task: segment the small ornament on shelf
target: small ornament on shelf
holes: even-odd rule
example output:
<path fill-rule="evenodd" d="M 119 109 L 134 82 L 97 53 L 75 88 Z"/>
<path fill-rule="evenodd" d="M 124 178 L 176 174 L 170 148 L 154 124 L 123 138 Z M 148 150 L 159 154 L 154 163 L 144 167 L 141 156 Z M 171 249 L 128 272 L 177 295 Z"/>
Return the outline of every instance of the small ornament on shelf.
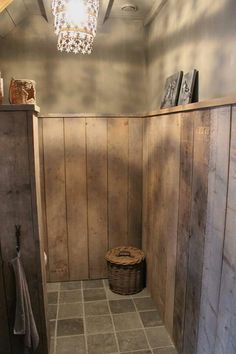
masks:
<path fill-rule="evenodd" d="M 36 96 L 35 81 L 26 79 L 16 79 L 12 78 L 10 85 L 9 94 L 9 100 L 11 104 L 35 104 L 36 102 Z"/>
<path fill-rule="evenodd" d="M 3 86 L 3 78 L 1 76 L 1 71 L 0 73 L 0 104 L 3 104 L 4 93 Z"/>

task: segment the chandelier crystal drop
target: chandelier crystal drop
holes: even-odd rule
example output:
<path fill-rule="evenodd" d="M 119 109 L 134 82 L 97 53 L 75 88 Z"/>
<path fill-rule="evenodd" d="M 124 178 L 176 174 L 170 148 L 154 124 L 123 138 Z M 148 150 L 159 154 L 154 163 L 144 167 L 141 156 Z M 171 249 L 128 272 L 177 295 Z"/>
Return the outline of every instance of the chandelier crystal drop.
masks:
<path fill-rule="evenodd" d="M 98 11 L 99 11 L 99 0 L 52 0 L 52 10 L 54 17 L 54 26 L 55 32 L 58 36 L 58 42 L 57 47 L 59 51 L 71 52 L 75 53 L 90 54 L 92 51 L 94 39 L 96 35 Z"/>

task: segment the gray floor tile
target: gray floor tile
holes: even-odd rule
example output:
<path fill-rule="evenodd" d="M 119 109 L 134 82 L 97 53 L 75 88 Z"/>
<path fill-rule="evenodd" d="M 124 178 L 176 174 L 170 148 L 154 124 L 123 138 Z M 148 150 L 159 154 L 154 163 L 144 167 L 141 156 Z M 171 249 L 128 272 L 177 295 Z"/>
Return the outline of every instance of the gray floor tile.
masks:
<path fill-rule="evenodd" d="M 56 292 L 49 292 L 47 295 L 48 300 L 48 304 L 57 304 L 58 300 L 58 294 L 60 293 Z"/>
<path fill-rule="evenodd" d="M 89 335 L 87 336 L 88 348 L 88 353 L 91 354 L 105 354 L 116 353 L 119 351 L 118 350 L 114 334 L 99 334 L 97 335 Z"/>
<path fill-rule="evenodd" d="M 61 283 L 61 290 L 70 290 L 81 289 L 81 281 L 73 281 L 71 282 L 65 282 Z"/>
<path fill-rule="evenodd" d="M 140 350 L 142 351 L 138 351 L 132 352 L 134 351 L 130 352 L 131 351 L 127 352 L 122 352 L 122 354 L 152 354 L 150 350 Z"/>
<path fill-rule="evenodd" d="M 47 283 L 47 291 L 50 292 L 56 292 L 60 290 L 60 283 Z"/>
<path fill-rule="evenodd" d="M 160 327 L 148 328 L 146 329 L 146 333 L 148 338 L 149 344 L 150 344 L 152 348 L 160 348 L 168 346 L 171 346 L 172 344 L 170 337 L 167 331 L 164 326 L 158 326 Z"/>
<path fill-rule="evenodd" d="M 81 302 L 82 300 L 82 295 L 81 290 L 72 290 L 70 291 L 64 291 L 60 292 L 60 297 L 59 302 L 62 303 L 68 303 Z"/>
<path fill-rule="evenodd" d="M 130 299 L 123 299 L 121 300 L 113 300 L 109 301 L 110 308 L 112 313 L 114 314 L 130 312 L 135 312 L 135 308 L 132 300 Z"/>
<path fill-rule="evenodd" d="M 148 345 L 144 331 L 145 330 L 134 330 L 136 331 L 117 332 L 117 337 L 119 345 L 120 351 L 122 352 L 135 351 L 133 350 L 149 349 Z"/>
<path fill-rule="evenodd" d="M 106 290 L 107 298 L 110 300 L 115 300 L 124 299 L 128 299 L 132 297 L 128 295 L 125 295 L 117 294 L 112 291 L 108 288 L 106 286 Z"/>
<path fill-rule="evenodd" d="M 156 308 L 151 298 L 149 297 L 145 297 L 141 298 L 137 298 L 133 299 L 137 308 L 140 311 L 151 310 L 153 310 L 151 309 L 156 310 Z"/>
<path fill-rule="evenodd" d="M 106 315 L 102 316 L 92 316 L 86 317 L 85 322 L 86 320 L 86 330 L 88 334 L 106 333 L 113 332 L 113 327 L 112 320 L 110 315 Z"/>
<path fill-rule="evenodd" d="M 109 314 L 109 310 L 108 303 L 107 301 L 100 301 L 96 302 L 96 301 L 94 302 L 89 302 L 84 304 L 85 308 L 85 316 L 89 316 L 104 315 Z"/>
<path fill-rule="evenodd" d="M 81 336 L 66 337 L 62 337 L 57 339 L 57 343 L 56 354 L 86 354 L 85 338 L 84 335 L 79 335 Z"/>
<path fill-rule="evenodd" d="M 144 311 L 139 313 L 144 326 L 145 327 L 155 327 L 163 324 L 158 312 L 159 311 L 154 310 L 152 311 Z"/>
<path fill-rule="evenodd" d="M 142 291 L 136 294 L 133 294 L 132 296 L 133 298 L 146 297 L 150 297 L 150 294 L 147 288 L 144 288 Z"/>
<path fill-rule="evenodd" d="M 102 288 L 104 287 L 103 280 L 85 280 L 87 281 L 83 281 L 83 289 L 87 289 Z"/>
<path fill-rule="evenodd" d="M 56 319 L 57 311 L 57 305 L 51 304 L 49 304 L 48 307 L 48 319 L 51 320 Z"/>
<path fill-rule="evenodd" d="M 157 349 L 159 348 L 153 350 L 153 354 L 177 354 L 177 352 L 175 348 L 173 347 L 169 347 L 165 348 L 161 348 Z"/>
<path fill-rule="evenodd" d="M 83 315 L 83 304 L 81 303 L 66 303 L 64 304 L 60 304 L 59 307 L 58 317 L 59 319 L 68 318 L 72 318 L 77 317 L 75 318 L 82 317 Z"/>
<path fill-rule="evenodd" d="M 117 314 L 113 315 L 113 318 L 116 331 L 128 330 L 142 328 L 142 324 L 140 320 L 139 316 L 137 312 L 135 312 L 131 313 Z"/>
<path fill-rule="evenodd" d="M 104 289 L 85 289 L 87 290 L 83 290 L 84 300 L 85 302 L 92 301 L 105 300 L 106 298 L 106 294 Z"/>
<path fill-rule="evenodd" d="M 79 318 L 75 319 L 70 319 L 58 320 L 57 325 L 57 336 L 62 336 L 79 335 L 84 333 L 83 319 L 82 318 Z"/>

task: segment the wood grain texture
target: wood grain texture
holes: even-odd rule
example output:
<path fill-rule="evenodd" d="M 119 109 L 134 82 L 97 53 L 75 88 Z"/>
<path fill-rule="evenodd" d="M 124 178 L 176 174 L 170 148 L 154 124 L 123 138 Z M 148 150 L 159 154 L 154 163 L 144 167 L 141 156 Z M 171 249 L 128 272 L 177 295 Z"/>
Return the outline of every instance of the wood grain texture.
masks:
<path fill-rule="evenodd" d="M 201 304 L 199 326 L 198 343 L 197 354 L 215 354 L 215 344 L 219 298 L 221 278 L 222 260 L 224 237 L 228 181 L 229 150 L 230 128 L 230 121 L 231 111 L 229 106 L 211 110 L 210 153 L 208 185 L 208 198 L 207 217 L 205 241 L 204 254 L 204 260 L 202 280 L 202 287 Z"/>
<path fill-rule="evenodd" d="M 106 277 L 106 263 L 104 258 L 108 248 L 107 215 L 107 122 L 106 118 L 93 118 L 95 119 L 86 120 L 87 142 L 87 172 L 88 194 L 88 224 L 89 246 L 89 275 L 91 279 Z"/>
<path fill-rule="evenodd" d="M 194 124 L 192 117 L 186 113 L 181 114 L 181 134 L 180 157 L 179 193 L 178 220 L 178 231 L 176 263 L 175 296 L 174 303 L 173 336 L 174 342 L 179 353 L 181 353 L 183 349 L 183 340 L 185 321 L 185 310 L 186 292 L 188 269 L 189 239 L 191 223 L 191 206 L 192 184 L 193 153 L 193 140 Z"/>
<path fill-rule="evenodd" d="M 48 249 L 49 263 L 50 281 L 69 280 L 68 251 L 68 241 L 66 217 L 66 206 L 65 183 L 65 167 L 64 144 L 64 131 L 63 118 L 57 119 L 44 119 L 43 124 L 44 148 L 44 162 L 45 184 L 46 205 L 47 221 Z"/>
<path fill-rule="evenodd" d="M 129 167 L 128 193 L 128 237 L 127 244 L 140 248 L 142 243 L 142 164 L 141 164 L 143 152 L 143 133 L 142 120 L 136 119 L 129 120 L 129 161 L 128 169 Z"/>
<path fill-rule="evenodd" d="M 3 262 L 1 254 L 1 248 L 0 250 L 0 334 L 1 332 L 0 339 L 0 354 L 11 354 L 11 346 L 10 341 L 9 324 L 7 310 L 6 290 L 5 285 L 3 273 Z"/>
<path fill-rule="evenodd" d="M 198 329 L 201 293 L 201 289 L 203 265 L 204 243 L 205 237 L 207 200 L 208 186 L 209 147 L 210 141 L 210 115 L 208 110 L 205 111 L 197 111 L 193 113 L 194 125 L 194 142 L 193 165 L 192 203 L 191 227 L 191 231 L 189 243 L 189 250 L 188 273 L 187 283 L 186 302 L 185 329 L 184 334 L 184 343 L 183 354 L 196 353 L 197 345 Z"/>
<path fill-rule="evenodd" d="M 70 280 L 85 279 L 89 278 L 88 259 L 88 242 L 87 219 L 87 196 L 86 153 L 85 118 L 75 119 L 68 118 L 64 120 L 65 130 L 65 158 L 66 180 L 66 194 L 67 216 L 68 242 L 68 248 L 70 276 Z"/>
<path fill-rule="evenodd" d="M 49 280 L 49 270 L 48 243 L 47 226 L 46 205 L 45 184 L 44 163 L 44 151 L 43 130 L 43 121 L 42 119 L 38 119 L 38 125 L 39 145 L 39 153 L 40 173 L 40 185 L 41 195 L 42 215 L 42 231 L 44 239 L 44 250 L 47 256 L 47 263 L 46 267 L 47 271 L 46 273 L 48 282 Z"/>
<path fill-rule="evenodd" d="M 124 118 L 112 118 L 108 120 L 108 207 L 109 211 L 108 218 L 109 248 L 111 248 L 127 244 L 128 238 L 128 220 L 127 216 L 128 204 L 128 166 L 129 126 L 128 119 Z"/>
<path fill-rule="evenodd" d="M 36 190 L 36 182 L 39 186 L 39 166 L 36 160 L 36 154 L 38 158 L 38 135 L 37 126 L 34 127 L 34 120 L 32 113 L 18 112 L 0 113 L 0 135 L 1 143 L 0 145 L 2 150 L 0 163 L 1 167 L 0 187 L 0 196 L 4 203 L 1 203 L 0 212 L 1 218 L 1 243 L 4 271 L 4 280 L 7 302 L 7 306 L 12 354 L 19 354 L 23 352 L 23 342 L 21 337 L 13 335 L 13 328 L 15 313 L 15 283 L 12 269 L 9 263 L 16 255 L 16 245 L 14 225 L 19 223 L 22 227 L 21 246 L 21 257 L 27 278 L 32 308 L 40 338 L 40 342 L 39 347 L 36 353 L 48 354 L 47 339 L 46 318 L 43 295 L 43 275 L 42 262 L 43 253 L 42 236 L 39 235 L 39 219 L 37 198 L 40 197 L 40 190 Z M 36 134 L 36 139 L 34 142 L 34 134 Z"/>
<path fill-rule="evenodd" d="M 167 242 L 167 262 L 166 285 L 165 316 L 165 320 L 166 328 L 172 336 L 173 330 L 173 317 L 174 309 L 175 287 L 176 254 L 177 250 L 177 240 L 178 218 L 179 196 L 179 186 L 180 152 L 180 115 L 176 114 L 171 116 L 166 116 L 166 131 L 165 136 L 166 144 L 166 148 L 165 152 L 166 156 L 165 166 L 164 187 L 166 189 L 165 196 L 165 223 L 164 223 Z"/>
<path fill-rule="evenodd" d="M 236 224 L 236 107 L 233 105 L 232 113 L 230 155 L 229 183 L 228 188 L 227 210 L 226 221 L 225 237 L 223 255 L 223 262 L 220 295 L 218 319 L 217 326 L 217 333 L 214 353 L 219 354 L 234 354 L 236 351 L 236 341 L 235 337 L 236 325 L 236 304 L 235 300 L 236 296 L 236 242 L 235 234 Z"/>
<path fill-rule="evenodd" d="M 30 236 L 35 246 L 34 259 L 34 264 L 36 277 L 32 281 L 32 289 L 35 290 L 31 292 L 32 296 L 31 302 L 35 304 L 34 314 L 36 321 L 40 339 L 40 344 L 38 350 L 41 353 L 48 353 L 49 343 L 49 331 L 47 319 L 48 319 L 47 312 L 47 299 L 46 276 L 44 249 L 43 219 L 42 210 L 41 195 L 40 172 L 39 149 L 39 142 L 38 119 L 36 116 L 29 112 L 27 112 L 27 122 L 29 161 L 29 169 L 31 197 L 31 203 L 32 209 L 30 217 L 31 223 L 32 221 L 33 232 Z"/>
<path fill-rule="evenodd" d="M 143 176 L 142 197 L 142 248 L 145 253 L 147 258 L 148 246 L 148 242 L 149 234 L 148 230 L 149 222 L 148 224 L 149 206 L 149 196 L 148 192 L 149 180 L 148 156 L 149 158 L 148 141 L 149 132 L 148 134 L 149 119 L 145 119 L 143 122 L 143 159 L 142 170 Z"/>
<path fill-rule="evenodd" d="M 163 183 L 164 181 L 164 166 L 165 134 L 165 117 L 156 118 L 154 117 L 151 119 L 149 141 L 149 165 L 150 181 L 149 179 L 150 186 L 149 190 L 150 204 L 150 234 L 149 249 L 150 247 L 149 268 L 150 272 L 149 276 L 152 295 L 156 302 L 161 316 L 164 320 L 166 291 L 166 273 L 167 269 L 166 254 L 166 236 L 164 233 L 164 209 L 165 191 Z"/>

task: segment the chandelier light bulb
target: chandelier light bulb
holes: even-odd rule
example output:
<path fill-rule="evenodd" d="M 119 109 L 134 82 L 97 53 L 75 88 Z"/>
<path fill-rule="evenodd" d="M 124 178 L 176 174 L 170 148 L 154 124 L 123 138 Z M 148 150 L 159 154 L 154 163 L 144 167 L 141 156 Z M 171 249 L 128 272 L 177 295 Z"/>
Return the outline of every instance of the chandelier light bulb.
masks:
<path fill-rule="evenodd" d="M 54 26 L 55 32 L 58 36 L 58 50 L 61 51 L 86 54 L 91 54 L 94 40 L 96 35 L 98 11 L 99 11 L 99 0 L 52 0 L 52 10 L 54 17 Z"/>

